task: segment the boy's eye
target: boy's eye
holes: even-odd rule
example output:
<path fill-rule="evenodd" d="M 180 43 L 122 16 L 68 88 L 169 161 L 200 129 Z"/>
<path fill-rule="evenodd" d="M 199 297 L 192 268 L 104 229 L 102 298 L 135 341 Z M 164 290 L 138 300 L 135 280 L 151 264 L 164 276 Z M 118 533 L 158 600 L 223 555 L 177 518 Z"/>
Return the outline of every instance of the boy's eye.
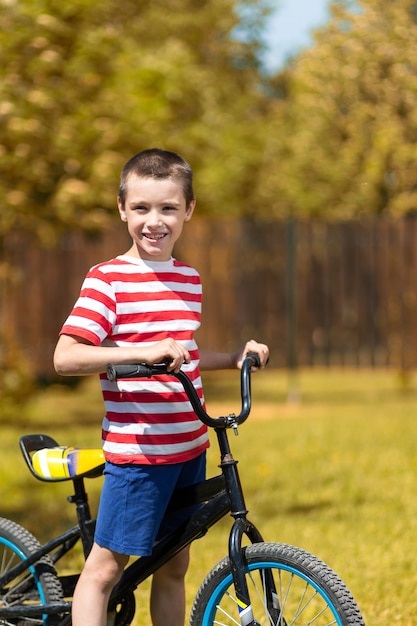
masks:
<path fill-rule="evenodd" d="M 176 207 L 168 205 L 162 208 L 164 209 L 162 210 L 167 211 L 175 211 L 177 210 Z"/>

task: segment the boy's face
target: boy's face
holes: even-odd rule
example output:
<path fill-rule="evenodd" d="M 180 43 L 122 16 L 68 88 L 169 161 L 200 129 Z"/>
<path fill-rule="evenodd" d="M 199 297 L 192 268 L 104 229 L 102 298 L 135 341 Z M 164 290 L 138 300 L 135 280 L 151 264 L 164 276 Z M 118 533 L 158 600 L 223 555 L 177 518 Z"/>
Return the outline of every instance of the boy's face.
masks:
<path fill-rule="evenodd" d="M 144 178 L 131 175 L 127 182 L 127 190 L 125 203 L 123 207 L 119 197 L 118 206 L 121 219 L 127 223 L 129 233 L 133 241 L 133 245 L 129 253 L 145 260 L 154 261 L 168 261 L 171 257 L 174 245 L 180 236 L 185 222 L 190 220 L 195 206 L 195 200 L 187 208 L 185 197 L 180 182 L 170 179 L 160 179 Z"/>

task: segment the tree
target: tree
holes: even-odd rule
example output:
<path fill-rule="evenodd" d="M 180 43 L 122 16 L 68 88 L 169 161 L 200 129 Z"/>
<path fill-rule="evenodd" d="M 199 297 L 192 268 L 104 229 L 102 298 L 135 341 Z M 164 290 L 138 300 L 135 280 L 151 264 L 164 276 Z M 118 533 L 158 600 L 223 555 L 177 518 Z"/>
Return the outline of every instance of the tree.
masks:
<path fill-rule="evenodd" d="M 352 6 L 339 3 L 331 4 L 332 18 L 328 25 L 315 34 L 315 45 L 300 55 L 284 73 L 273 80 L 272 88 L 284 87 L 284 98 L 275 100 L 270 115 L 270 133 L 266 144 L 264 168 L 258 182 L 258 193 L 280 215 L 288 214 L 345 218 L 362 215 L 403 214 L 417 209 L 417 190 L 415 179 L 417 156 L 417 46 L 417 16 L 416 3 L 409 0 L 361 0 Z"/>
<path fill-rule="evenodd" d="M 225 198 L 231 211 L 238 211 L 244 191 L 234 198 L 246 176 L 252 150 L 241 148 L 247 137 L 246 121 L 259 120 L 263 97 L 258 88 L 261 80 L 258 70 L 257 51 L 260 44 L 249 35 L 267 10 L 266 1 L 196 0 L 144 0 L 139 3 L 134 0 L 75 0 L 68 4 L 53 0 L 25 0 L 18 2 L 0 1 L 0 42 L 2 49 L 2 63 L 0 67 L 0 189 L 4 202 L 0 218 L 0 236 L 16 228 L 36 233 L 44 243 L 53 241 L 57 232 L 68 227 L 101 228 L 115 207 L 115 186 L 122 164 L 136 151 L 155 144 L 183 152 L 200 176 L 202 210 L 211 210 Z M 239 27 L 248 37 L 233 38 L 234 29 Z"/>

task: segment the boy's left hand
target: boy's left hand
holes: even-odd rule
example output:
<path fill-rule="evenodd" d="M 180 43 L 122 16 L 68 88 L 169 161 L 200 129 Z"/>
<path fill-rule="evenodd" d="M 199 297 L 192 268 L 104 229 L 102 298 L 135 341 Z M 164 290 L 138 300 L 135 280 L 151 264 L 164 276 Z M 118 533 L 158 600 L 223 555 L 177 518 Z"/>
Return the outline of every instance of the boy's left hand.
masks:
<path fill-rule="evenodd" d="M 241 369 L 243 361 L 246 355 L 250 352 L 255 352 L 259 356 L 261 364 L 260 367 L 263 368 L 265 367 L 268 361 L 269 357 L 269 349 L 267 345 L 258 342 L 254 340 L 249 340 L 244 346 L 241 350 L 234 355 L 234 359 L 237 368 Z M 253 367 L 251 371 L 256 371 L 257 368 Z"/>

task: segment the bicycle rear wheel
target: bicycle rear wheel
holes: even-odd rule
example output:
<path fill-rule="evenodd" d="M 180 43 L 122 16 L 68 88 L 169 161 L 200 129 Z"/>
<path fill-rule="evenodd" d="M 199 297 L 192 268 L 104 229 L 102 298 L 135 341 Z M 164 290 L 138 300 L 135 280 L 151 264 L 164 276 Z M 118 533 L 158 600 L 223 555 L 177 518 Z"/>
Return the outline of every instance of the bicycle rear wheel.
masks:
<path fill-rule="evenodd" d="M 364 626 L 364 621 L 353 597 L 342 581 L 325 563 L 302 549 L 279 543 L 258 543 L 244 548 L 246 577 L 250 596 L 252 609 L 242 613 L 235 595 L 229 559 L 228 557 L 219 562 L 206 577 L 197 594 L 191 611 L 190 626 L 229 626 L 239 624 L 245 624 L 253 626 L 303 626 L 310 624 L 317 626 Z"/>
<path fill-rule="evenodd" d="M 60 603 L 64 599 L 62 587 L 50 558 L 46 556 L 35 564 L 0 590 L 0 607 L 32 606 L 38 604 Z M 9 571 L 21 561 L 41 547 L 37 539 L 27 530 L 15 523 L 4 518 L 0 518 L 0 576 Z M 0 624 L 6 626 L 33 626 L 37 625 L 48 626 L 53 626 L 59 622 L 59 616 L 49 615 L 22 617 L 0 619 Z"/>

